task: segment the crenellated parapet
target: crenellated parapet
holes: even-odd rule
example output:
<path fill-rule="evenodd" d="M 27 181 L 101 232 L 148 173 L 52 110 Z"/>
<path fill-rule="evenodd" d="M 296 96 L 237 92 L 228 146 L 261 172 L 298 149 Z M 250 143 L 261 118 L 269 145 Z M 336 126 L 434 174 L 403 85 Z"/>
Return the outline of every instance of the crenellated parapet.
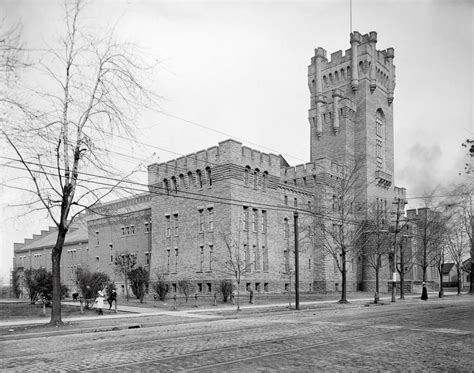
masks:
<path fill-rule="evenodd" d="M 359 80 L 368 78 L 370 90 L 373 93 L 378 87 L 388 93 L 388 97 L 389 105 L 393 100 L 393 93 L 395 85 L 395 66 L 393 65 L 394 51 L 392 47 L 385 50 L 376 50 L 377 38 L 377 33 L 373 31 L 363 35 L 356 31 L 350 34 L 350 40 L 351 48 L 344 53 L 340 50 L 331 54 L 329 61 L 326 56 L 326 51 L 322 48 L 317 48 L 308 68 L 308 83 L 312 98 L 310 99 L 314 102 L 313 96 L 321 94 L 327 95 L 328 91 L 345 86 L 350 86 L 350 90 L 355 93 L 359 87 Z"/>
<path fill-rule="evenodd" d="M 394 186 L 394 198 L 397 202 L 398 200 L 403 201 L 401 202 L 405 204 L 407 203 L 406 194 L 406 188 Z"/>
<path fill-rule="evenodd" d="M 281 167 L 281 179 L 283 183 L 291 184 L 297 186 L 308 186 L 309 184 L 314 185 L 314 183 L 309 183 L 314 181 L 319 175 L 326 174 L 332 175 L 335 177 L 343 177 L 346 167 L 333 161 L 328 158 L 321 158 L 314 161 L 290 167 Z"/>
<path fill-rule="evenodd" d="M 228 165 L 239 166 L 243 170 L 248 170 L 253 173 L 257 172 L 268 175 L 279 176 L 282 160 L 280 156 L 275 154 L 262 152 L 243 145 L 241 142 L 230 139 L 221 142 L 216 146 L 203 150 L 166 162 L 153 164 L 148 167 L 148 182 L 150 186 L 155 185 L 161 185 L 161 190 L 165 190 L 176 185 L 186 185 L 193 184 L 200 187 L 203 183 L 211 187 L 212 179 L 216 180 L 216 171 L 222 170 L 221 166 Z M 226 178 L 224 174 L 217 172 L 217 177 Z"/>

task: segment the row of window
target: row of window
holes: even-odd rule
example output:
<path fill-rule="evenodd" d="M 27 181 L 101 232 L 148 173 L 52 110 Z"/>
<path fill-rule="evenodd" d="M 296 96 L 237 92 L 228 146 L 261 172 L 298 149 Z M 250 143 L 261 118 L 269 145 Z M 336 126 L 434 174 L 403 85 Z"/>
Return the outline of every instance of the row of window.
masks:
<path fill-rule="evenodd" d="M 202 171 L 198 169 L 194 173 L 190 171 L 186 175 L 180 174 L 177 179 L 174 175 L 169 180 L 164 178 L 163 183 L 164 190 L 166 194 L 177 193 L 179 189 L 184 189 L 192 187 L 196 187 L 201 188 L 206 184 L 210 187 L 212 184 L 211 168 L 206 166 L 205 171 L 205 175 L 203 175 Z"/>
<path fill-rule="evenodd" d="M 298 208 L 298 198 L 296 197 L 294 197 L 293 202 L 293 206 L 296 208 Z M 284 195 L 284 205 L 287 206 L 289 205 L 288 195 Z M 307 207 L 309 211 L 311 211 L 312 205 L 311 201 L 309 200 L 308 199 L 306 208 Z"/>
<path fill-rule="evenodd" d="M 250 246 L 247 244 L 243 244 L 244 258 L 244 268 L 245 272 L 259 271 L 263 269 L 264 272 L 267 272 L 269 268 L 268 257 L 268 251 L 267 246 L 263 245 L 259 248 L 256 244 L 252 246 L 252 251 L 250 250 Z"/>
<path fill-rule="evenodd" d="M 250 167 L 251 166 L 246 166 L 244 170 L 244 184 L 245 186 L 249 186 L 251 185 L 250 180 L 251 175 L 252 177 L 252 184 L 254 189 L 257 189 L 260 184 L 261 186 L 263 191 L 265 191 L 267 187 L 268 177 L 268 173 L 269 172 L 265 171 L 261 174 L 260 175 L 260 170 L 258 168 L 253 170 L 253 172 Z"/>
<path fill-rule="evenodd" d="M 245 231 L 249 231 L 250 228 L 252 232 L 257 233 L 259 230 L 262 234 L 266 234 L 267 228 L 267 212 L 261 209 L 260 218 L 259 220 L 259 213 L 257 209 L 253 209 L 250 213 L 250 208 L 247 206 L 243 206 L 242 229 Z"/>

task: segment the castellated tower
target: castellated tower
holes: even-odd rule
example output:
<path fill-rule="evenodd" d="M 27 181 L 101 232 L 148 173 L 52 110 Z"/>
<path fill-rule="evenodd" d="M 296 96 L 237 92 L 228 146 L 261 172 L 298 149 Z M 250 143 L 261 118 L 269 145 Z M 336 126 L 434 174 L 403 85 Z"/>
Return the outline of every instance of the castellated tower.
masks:
<path fill-rule="evenodd" d="M 312 162 L 322 158 L 327 158 L 350 169 L 358 168 L 357 190 L 357 215 L 361 223 L 376 209 L 378 217 L 382 211 L 384 224 L 389 224 L 391 213 L 395 208 L 394 201 L 406 191 L 402 188 L 394 188 L 394 163 L 393 106 L 395 82 L 394 49 L 390 48 L 383 50 L 377 50 L 377 32 L 372 32 L 362 35 L 355 30 L 350 36 L 350 50 L 333 52 L 328 60 L 326 50 L 317 47 L 308 69 L 308 83 L 311 96 L 309 113 L 311 157 Z M 371 270 L 364 261 L 364 256 L 359 254 L 356 277 L 359 290 L 372 290 L 374 277 Z M 383 280 L 388 277 L 388 272 L 383 275 Z"/>
<path fill-rule="evenodd" d="M 360 165 L 360 182 L 367 185 L 361 199 L 367 206 L 378 198 L 389 208 L 393 198 L 394 165 L 393 126 L 393 105 L 395 82 L 394 49 L 377 50 L 377 33 L 373 32 L 363 35 L 356 31 L 350 34 L 351 47 L 344 52 L 340 51 L 332 53 L 329 61 L 324 48 L 317 48 L 308 68 L 308 83 L 311 95 L 309 114 L 310 130 L 311 161 L 321 158 L 327 158 L 350 167 L 356 160 Z"/>

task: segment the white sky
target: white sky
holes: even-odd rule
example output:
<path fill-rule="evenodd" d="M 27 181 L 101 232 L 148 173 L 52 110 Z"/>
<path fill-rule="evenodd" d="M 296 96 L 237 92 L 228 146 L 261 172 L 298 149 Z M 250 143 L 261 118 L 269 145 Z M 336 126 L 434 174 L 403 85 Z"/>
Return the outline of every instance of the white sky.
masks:
<path fill-rule="evenodd" d="M 99 0 L 90 2 L 87 12 L 88 28 L 101 31 L 114 24 L 119 37 L 139 44 L 160 62 L 155 76 L 149 79 L 156 92 L 163 97 L 159 103 L 161 111 L 172 116 L 149 112 L 138 120 L 142 129 L 137 135 L 138 140 L 169 151 L 137 145 L 133 156 L 150 162 L 165 161 L 178 157 L 175 153 L 186 154 L 212 146 L 229 137 L 238 138 L 248 145 L 266 151 L 283 154 L 292 165 L 309 161 L 309 142 L 307 68 L 316 47 L 323 47 L 330 53 L 349 48 L 349 1 L 289 1 L 285 2 L 255 1 L 116 1 Z M 394 46 L 397 78 L 394 103 L 395 149 L 395 185 L 408 188 L 408 197 L 420 196 L 437 185 L 460 180 L 458 174 L 467 160 L 461 142 L 467 138 L 473 138 L 473 29 L 474 7 L 472 1 L 371 1 L 353 0 L 353 29 L 364 34 L 370 31 L 378 31 L 378 50 Z M 26 47 L 35 48 L 53 45 L 62 26 L 62 1 L 6 0 L 0 2 L 0 17 L 11 23 L 21 20 Z M 44 214 L 22 216 L 23 210 L 10 206 L 25 198 L 20 192 L 0 186 L 0 278 L 7 282 L 12 264 L 13 242 L 19 242 L 51 224 Z M 223 135 L 171 117 L 176 116 L 228 134 Z M 1 169 L 0 178 L 3 183 L 15 176 L 11 170 Z M 125 163 L 130 167 L 139 160 L 128 158 Z M 416 200 L 410 200 L 409 208 L 418 206 Z M 146 176 L 143 172 L 139 181 L 146 182 Z"/>

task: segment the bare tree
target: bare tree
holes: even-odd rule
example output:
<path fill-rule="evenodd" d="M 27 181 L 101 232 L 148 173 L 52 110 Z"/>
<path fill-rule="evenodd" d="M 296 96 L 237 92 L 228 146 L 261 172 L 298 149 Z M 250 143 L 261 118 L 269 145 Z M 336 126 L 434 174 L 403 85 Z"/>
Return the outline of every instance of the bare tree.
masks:
<path fill-rule="evenodd" d="M 5 20 L 1 20 L 0 23 L 0 101 L 9 100 L 7 90 L 11 83 L 15 81 L 18 76 L 18 70 L 27 66 L 23 58 L 24 50 L 21 40 L 21 28 L 19 23 L 6 29 L 4 28 Z"/>
<path fill-rule="evenodd" d="M 453 246 L 458 248 L 453 251 L 458 254 L 460 249 L 460 239 L 463 239 L 465 247 L 461 259 L 470 255 L 470 265 L 467 266 L 471 274 L 474 273 L 474 226 L 473 201 L 472 203 L 474 184 L 471 182 L 467 182 L 453 187 L 449 191 L 450 196 L 447 202 L 447 207 L 452 210 L 453 220 L 451 227 L 456 227 L 457 234 L 456 234 L 454 242 L 458 242 L 458 244 Z M 474 294 L 474 280 L 472 274 L 470 277 L 469 292 L 470 294 Z"/>
<path fill-rule="evenodd" d="M 341 176 L 327 180 L 325 187 L 325 192 L 332 196 L 332 202 L 330 208 L 325 208 L 324 204 L 314 215 L 315 219 L 314 233 L 310 235 L 312 242 L 321 250 L 323 254 L 332 257 L 341 275 L 342 283 L 342 287 L 340 303 L 347 303 L 347 264 L 348 256 L 357 250 L 357 243 L 360 238 L 363 231 L 362 227 L 355 219 L 354 210 L 359 206 L 361 201 L 358 200 L 360 188 L 362 183 L 359 177 L 359 171 L 361 167 L 361 162 L 356 162 L 351 167 L 345 168 Z"/>
<path fill-rule="evenodd" d="M 229 275 L 231 275 L 236 282 L 237 296 L 237 310 L 240 311 L 240 285 L 242 280 L 251 270 L 252 266 L 256 263 L 250 259 L 250 252 L 242 252 L 240 238 L 240 234 L 238 239 L 234 239 L 231 234 L 222 234 L 223 241 L 227 250 L 226 254 L 222 260 L 218 264 L 220 271 Z M 246 250 L 249 250 L 248 245 Z M 258 258 L 254 259 L 258 261 Z"/>
<path fill-rule="evenodd" d="M 416 233 L 415 235 L 419 243 L 415 258 L 416 262 L 422 269 L 423 276 L 421 277 L 424 283 L 427 279 L 427 269 L 434 264 L 440 250 L 442 250 L 444 240 L 446 232 L 446 215 L 444 215 L 439 206 L 435 205 L 431 197 L 425 198 L 425 208 L 418 210 L 418 215 L 414 222 L 416 227 Z"/>
<path fill-rule="evenodd" d="M 379 294 L 379 285 L 380 271 L 385 264 L 384 262 L 384 258 L 389 256 L 392 250 L 388 223 L 385 210 L 382 205 L 377 202 L 376 204 L 372 204 L 369 208 L 362 237 L 358 244 L 361 253 L 364 258 L 367 265 L 373 269 L 375 273 L 376 289 L 376 293 Z"/>
<path fill-rule="evenodd" d="M 124 280 L 127 301 L 129 301 L 129 296 L 128 281 L 129 277 L 137 262 L 136 255 L 128 252 L 121 253 L 117 253 L 114 258 L 115 272 L 121 276 Z"/>
<path fill-rule="evenodd" d="M 447 252 L 451 260 L 453 261 L 456 268 L 458 287 L 457 292 L 459 296 L 462 288 L 462 272 L 463 260 L 466 254 L 469 252 L 468 241 L 466 238 L 465 232 L 457 225 L 448 231 L 446 239 L 446 246 Z"/>
<path fill-rule="evenodd" d="M 153 100 L 153 94 L 145 88 L 143 82 L 148 80 L 151 65 L 146 64 L 144 55 L 134 44 L 117 42 L 112 31 L 102 38 L 86 34 L 87 27 L 82 21 L 84 2 L 80 0 L 65 3 L 65 31 L 59 48 L 53 48 L 42 55 L 40 61 L 33 66 L 43 74 L 32 74 L 34 86 L 29 90 L 22 89 L 22 97 L 33 97 L 27 106 L 20 102 L 9 106 L 9 110 L 14 112 L 0 132 L 14 154 L 9 158 L 4 158 L 8 167 L 24 169 L 26 180 L 21 187 L 32 196 L 26 207 L 31 211 L 45 210 L 58 229 L 57 239 L 52 252 L 53 294 L 51 324 L 62 325 L 60 297 L 60 259 L 66 235 L 76 216 L 86 210 L 93 211 L 102 201 L 112 196 L 118 188 L 126 186 L 127 176 L 110 166 L 111 142 L 115 135 L 131 137 L 139 108 L 143 108 Z"/>

